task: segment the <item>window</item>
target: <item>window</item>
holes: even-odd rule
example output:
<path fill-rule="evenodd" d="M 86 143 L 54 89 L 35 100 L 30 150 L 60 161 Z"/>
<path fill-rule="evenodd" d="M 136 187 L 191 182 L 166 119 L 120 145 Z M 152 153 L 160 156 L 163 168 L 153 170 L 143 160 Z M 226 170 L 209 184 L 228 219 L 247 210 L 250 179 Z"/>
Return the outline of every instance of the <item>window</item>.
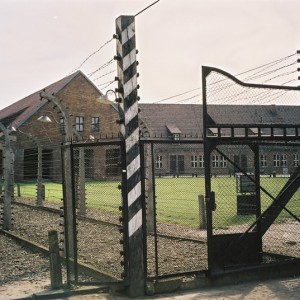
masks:
<path fill-rule="evenodd" d="M 62 116 L 59 120 L 60 126 L 60 132 L 63 134 L 65 134 L 65 120 Z"/>
<path fill-rule="evenodd" d="M 283 167 L 287 167 L 287 156 L 288 155 L 284 154 L 282 155 L 281 156 L 281 166 Z"/>
<path fill-rule="evenodd" d="M 280 165 L 280 155 L 278 154 L 274 154 L 273 157 L 273 166 L 275 167 L 279 167 Z"/>
<path fill-rule="evenodd" d="M 215 168 L 219 167 L 219 156 L 217 155 L 213 155 L 212 158 L 212 167 Z"/>
<path fill-rule="evenodd" d="M 198 166 L 198 157 L 195 155 L 194 154 L 191 158 L 191 167 L 193 168 L 197 168 Z"/>
<path fill-rule="evenodd" d="M 120 153 L 120 149 L 118 148 L 114 149 L 107 149 L 106 152 L 105 163 L 106 161 L 106 175 L 120 175 L 121 171 L 120 161 L 121 161 Z"/>
<path fill-rule="evenodd" d="M 194 168 L 204 168 L 204 155 L 198 155 L 200 156 L 192 155 L 191 158 L 191 167 Z"/>
<path fill-rule="evenodd" d="M 94 132 L 99 132 L 100 130 L 99 117 L 92 117 L 91 122 L 91 131 Z"/>
<path fill-rule="evenodd" d="M 180 134 L 178 133 L 174 133 L 173 136 L 173 140 L 178 141 L 180 140 Z"/>
<path fill-rule="evenodd" d="M 299 154 L 293 154 L 293 166 L 297 167 L 298 165 L 299 167 Z"/>
<path fill-rule="evenodd" d="M 280 155 L 278 154 L 274 154 L 273 157 L 273 166 L 276 167 L 287 167 L 287 155 L 285 154 Z"/>
<path fill-rule="evenodd" d="M 163 166 L 162 161 L 162 156 L 158 155 L 157 154 L 155 163 L 156 169 L 162 169 Z"/>
<path fill-rule="evenodd" d="M 204 168 L 204 155 L 200 155 L 199 158 L 199 162 L 198 160 L 199 166 L 199 168 Z"/>
<path fill-rule="evenodd" d="M 262 154 L 261 156 L 260 154 L 260 166 L 263 167 L 267 167 L 267 155 L 266 154 Z"/>
<path fill-rule="evenodd" d="M 220 159 L 219 167 L 224 168 L 228 167 L 227 166 L 227 161 L 224 156 L 221 156 Z"/>
<path fill-rule="evenodd" d="M 81 132 L 85 131 L 84 130 L 84 117 L 80 116 L 76 116 L 76 131 Z"/>

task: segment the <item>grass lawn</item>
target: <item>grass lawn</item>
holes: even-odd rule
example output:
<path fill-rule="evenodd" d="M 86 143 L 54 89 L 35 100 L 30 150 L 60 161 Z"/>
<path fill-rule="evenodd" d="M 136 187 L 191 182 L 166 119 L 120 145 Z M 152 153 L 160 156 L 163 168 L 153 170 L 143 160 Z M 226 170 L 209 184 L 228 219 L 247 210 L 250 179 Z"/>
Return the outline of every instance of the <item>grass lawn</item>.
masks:
<path fill-rule="evenodd" d="M 157 218 L 158 222 L 165 222 L 186 225 L 197 228 L 199 227 L 198 195 L 204 195 L 204 178 L 185 178 L 182 177 L 178 178 L 156 178 L 156 192 Z M 226 228 L 235 224 L 242 224 L 246 223 L 250 224 L 254 220 L 254 216 L 245 216 L 237 215 L 237 202 L 236 179 L 231 177 L 212 178 L 212 189 L 216 195 L 216 203 L 217 207 L 213 214 L 213 224 L 214 228 Z M 101 210 L 118 213 L 118 208 L 121 203 L 121 196 L 117 181 L 109 181 L 95 182 L 91 181 L 86 183 L 86 188 L 87 206 L 91 208 L 101 209 Z M 264 177 L 261 180 L 261 184 L 271 195 L 276 196 L 287 180 L 287 178 L 281 177 L 272 178 Z M 59 202 L 62 197 L 62 185 L 55 183 L 45 183 L 45 193 L 46 201 Z M 36 192 L 36 184 L 22 184 L 20 186 L 21 196 L 31 198 L 35 198 Z M 287 206 L 293 213 L 299 216 L 300 212 L 300 192 L 297 192 Z M 263 212 L 272 202 L 272 199 L 261 190 L 261 204 Z M 278 222 L 290 217 L 288 213 L 283 211 L 278 219 Z"/>

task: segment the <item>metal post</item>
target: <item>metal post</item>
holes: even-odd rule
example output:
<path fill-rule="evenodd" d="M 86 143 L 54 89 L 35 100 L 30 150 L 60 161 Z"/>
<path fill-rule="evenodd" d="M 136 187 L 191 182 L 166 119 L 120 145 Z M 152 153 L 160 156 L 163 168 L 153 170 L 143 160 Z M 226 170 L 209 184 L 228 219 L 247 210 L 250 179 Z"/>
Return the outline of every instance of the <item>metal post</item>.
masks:
<path fill-rule="evenodd" d="M 43 189 L 42 176 L 42 150 L 40 146 L 38 144 L 38 166 L 37 183 L 37 206 L 41 206 L 43 205 L 44 195 Z"/>
<path fill-rule="evenodd" d="M 44 98 L 56 105 L 62 114 L 65 121 L 65 129 L 66 134 L 65 141 L 65 146 L 64 150 L 62 154 L 62 159 L 64 168 L 63 187 L 64 220 L 65 248 L 65 253 L 67 260 L 67 283 L 76 282 L 78 278 L 76 262 L 77 262 L 77 250 L 76 217 L 75 196 L 73 192 L 75 188 L 74 179 L 75 178 L 71 178 L 70 174 L 74 174 L 73 170 L 72 141 L 74 132 L 77 135 L 78 135 L 77 131 L 74 131 L 71 121 L 70 116 L 67 111 L 67 110 L 61 101 L 57 98 L 44 92 L 40 93 L 41 98 Z"/>
<path fill-rule="evenodd" d="M 212 245 L 212 237 L 213 233 L 212 228 L 212 212 L 210 203 L 211 189 L 211 172 L 210 167 L 211 163 L 210 159 L 211 151 L 211 145 L 208 140 L 206 134 L 207 136 L 207 129 L 208 115 L 206 97 L 206 78 L 210 71 L 206 67 L 202 67 L 202 84 L 203 106 L 203 136 L 204 158 L 205 184 L 205 199 L 206 205 L 207 227 L 207 238 L 208 260 L 208 266 L 209 272 L 212 268 L 213 264 L 212 257 L 213 259 L 211 243 Z"/>
<path fill-rule="evenodd" d="M 143 232 L 143 201 L 141 191 L 140 152 L 139 151 L 139 134 L 137 84 L 137 68 L 136 55 L 135 32 L 135 20 L 134 16 L 121 16 L 116 19 L 117 54 L 116 59 L 117 59 L 119 84 L 117 92 L 119 93 L 121 103 L 119 107 L 120 118 L 117 122 L 121 124 L 121 135 L 125 142 L 125 147 L 126 169 L 122 171 L 126 173 L 126 186 L 121 187 L 126 190 L 123 203 L 128 206 L 123 208 L 127 210 L 128 232 L 128 262 L 127 260 L 129 281 L 128 293 L 130 297 L 136 297 L 144 295 L 145 289 L 143 255 L 144 255 L 143 242 L 144 237 Z"/>

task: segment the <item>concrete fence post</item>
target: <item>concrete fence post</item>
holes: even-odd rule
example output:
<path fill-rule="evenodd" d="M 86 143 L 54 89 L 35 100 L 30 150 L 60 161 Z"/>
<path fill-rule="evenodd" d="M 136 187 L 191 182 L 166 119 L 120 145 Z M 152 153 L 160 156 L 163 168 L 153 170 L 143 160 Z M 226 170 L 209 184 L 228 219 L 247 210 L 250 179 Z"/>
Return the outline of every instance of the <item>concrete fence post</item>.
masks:
<path fill-rule="evenodd" d="M 62 277 L 61 262 L 59 252 L 58 234 L 56 230 L 52 230 L 48 232 L 49 246 L 49 254 L 50 266 L 50 270 L 51 288 L 56 289 L 60 288 L 62 285 Z"/>
<path fill-rule="evenodd" d="M 206 209 L 206 206 L 203 194 L 198 196 L 199 210 L 199 229 L 207 229 Z"/>

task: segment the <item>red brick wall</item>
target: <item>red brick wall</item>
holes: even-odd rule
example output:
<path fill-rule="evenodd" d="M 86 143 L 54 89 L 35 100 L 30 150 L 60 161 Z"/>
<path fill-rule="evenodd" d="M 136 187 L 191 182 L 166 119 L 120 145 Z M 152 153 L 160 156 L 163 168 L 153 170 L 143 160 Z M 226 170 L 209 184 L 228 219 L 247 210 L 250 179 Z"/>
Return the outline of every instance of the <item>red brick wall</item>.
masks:
<path fill-rule="evenodd" d="M 75 117 L 80 116 L 84 117 L 84 131 L 79 133 L 83 140 L 87 140 L 91 134 L 97 139 L 114 136 L 117 137 L 119 132 L 119 125 L 115 123 L 118 118 L 118 112 L 114 109 L 110 103 L 101 103 L 96 100 L 100 95 L 93 85 L 80 73 L 62 90 L 56 95 L 68 109 L 71 116 L 70 121 L 75 128 Z M 48 115 L 52 120 L 53 116 L 47 111 L 53 112 L 57 120 L 62 116 L 59 112 L 58 108 L 53 108 L 54 104 L 48 102 L 43 108 L 36 113 L 25 123 L 18 128 L 26 134 L 17 131 L 16 155 L 15 165 L 18 171 L 16 174 L 16 181 L 22 180 L 23 168 L 23 149 L 33 148 L 37 148 L 37 144 L 32 140 L 34 136 L 43 149 L 53 149 L 53 164 L 52 168 L 53 174 L 53 180 L 61 180 L 61 166 L 60 147 L 64 137 L 60 131 L 60 126 L 53 120 L 52 123 L 42 123 L 36 119 L 43 115 Z M 91 127 L 91 117 L 99 117 L 100 121 L 100 132 L 92 132 Z M 29 134 L 33 137 L 28 136 Z"/>

